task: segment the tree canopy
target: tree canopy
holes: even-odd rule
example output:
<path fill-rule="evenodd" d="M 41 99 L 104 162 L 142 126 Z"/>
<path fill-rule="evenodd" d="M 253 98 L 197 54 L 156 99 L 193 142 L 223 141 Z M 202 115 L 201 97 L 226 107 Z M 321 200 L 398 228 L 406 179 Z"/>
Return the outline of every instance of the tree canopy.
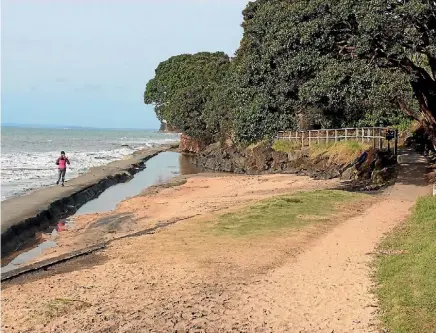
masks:
<path fill-rule="evenodd" d="M 232 62 L 222 53 L 174 57 L 158 66 L 155 77 L 147 86 L 145 101 L 155 103 L 157 116 L 190 128 L 203 126 L 200 132 L 223 133 L 223 127 L 219 128 L 220 120 L 226 119 L 239 141 L 254 142 L 283 130 L 302 127 L 301 118 L 309 119 L 309 123 L 330 127 L 385 124 L 393 123 L 406 116 L 420 120 L 436 139 L 436 2 L 432 0 L 331 0 L 258 0 L 249 3 L 243 13 L 243 37 L 235 58 Z"/>
<path fill-rule="evenodd" d="M 242 140 L 255 141 L 266 135 L 273 135 L 279 130 L 298 127 L 299 116 L 307 116 L 324 127 L 335 127 L 361 125 L 378 125 L 379 121 L 389 122 L 391 118 L 398 118 L 400 101 L 410 109 L 414 109 L 413 93 L 408 76 L 399 69 L 376 65 L 372 57 L 355 55 L 350 52 L 363 47 L 352 44 L 358 41 L 363 43 L 363 24 L 371 26 L 371 23 L 363 21 L 355 13 L 361 11 L 371 16 L 371 5 L 364 9 L 360 8 L 371 1 L 336 0 L 327 2 L 319 0 L 259 0 L 248 5 L 244 12 L 244 35 L 235 60 L 235 67 L 237 72 L 239 103 L 235 116 L 237 131 Z M 255 126 L 245 126 L 246 122 Z M 364 32 L 370 36 L 375 33 Z"/>
<path fill-rule="evenodd" d="M 144 103 L 154 105 L 156 114 L 159 120 L 164 121 L 193 137 L 201 139 L 206 142 L 214 139 L 221 130 L 222 123 L 217 120 L 219 116 L 219 98 L 222 94 L 222 87 L 229 73 L 230 59 L 227 55 L 221 52 L 214 53 L 203 52 L 192 55 L 186 54 L 172 57 L 165 61 L 160 63 L 155 72 L 155 77 L 147 83 L 144 95 Z"/>

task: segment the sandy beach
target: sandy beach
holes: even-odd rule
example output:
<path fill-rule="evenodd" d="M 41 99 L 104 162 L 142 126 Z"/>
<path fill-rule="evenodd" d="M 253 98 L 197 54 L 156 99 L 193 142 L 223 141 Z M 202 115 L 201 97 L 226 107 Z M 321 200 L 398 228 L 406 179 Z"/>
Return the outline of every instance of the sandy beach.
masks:
<path fill-rule="evenodd" d="M 297 220 L 313 221 L 296 228 L 283 228 L 278 231 L 249 234 L 234 233 L 231 224 L 228 229 L 221 229 L 222 216 L 233 216 L 242 210 L 275 197 L 320 193 L 338 186 L 338 180 L 320 181 L 292 175 L 264 175 L 260 176 L 199 174 L 177 178 L 164 186 L 153 187 L 138 196 L 123 201 L 111 212 L 83 215 L 74 219 L 74 228 L 60 232 L 56 247 L 48 250 L 36 260 L 51 258 L 104 241 L 108 244 L 104 249 L 34 273 L 21 276 L 2 283 L 2 331 L 7 332 L 324 332 L 379 332 L 377 300 L 371 292 L 372 284 L 370 263 L 381 238 L 407 217 L 416 197 L 427 192 L 427 187 L 401 181 L 384 194 L 373 196 L 358 196 L 356 200 L 346 201 L 316 223 L 317 215 L 298 215 Z M 122 238 L 166 222 L 173 223 L 152 233 Z M 313 205 L 313 214 L 318 210 Z"/>
<path fill-rule="evenodd" d="M 59 236 L 56 240 L 57 246 L 53 248 L 45 250 L 42 255 L 29 262 L 30 264 L 115 239 L 153 227 L 161 223 L 190 219 L 214 213 L 237 209 L 247 204 L 278 195 L 303 190 L 308 190 L 318 188 L 332 188 L 339 183 L 335 180 L 327 181 L 315 181 L 307 177 L 300 177 L 287 175 L 251 176 L 202 174 L 185 177 L 177 177 L 164 186 L 157 186 L 145 190 L 143 194 L 121 202 L 114 211 L 100 213 L 81 215 L 74 217 L 73 226 L 70 230 L 61 231 Z"/>

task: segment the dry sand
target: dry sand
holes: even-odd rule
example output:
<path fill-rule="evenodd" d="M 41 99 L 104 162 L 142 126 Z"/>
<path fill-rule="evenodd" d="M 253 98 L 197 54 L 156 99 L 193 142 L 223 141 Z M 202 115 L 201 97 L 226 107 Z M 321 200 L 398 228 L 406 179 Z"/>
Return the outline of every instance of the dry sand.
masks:
<path fill-rule="evenodd" d="M 274 195 L 316 188 L 328 188 L 336 185 L 336 181 L 316 181 L 303 177 L 284 175 L 263 176 L 192 177 L 185 185 L 164 189 L 154 194 L 132 198 L 120 204 L 115 212 L 86 216 L 76 220 L 78 230 L 66 232 L 59 241 L 62 246 L 45 256 L 51 256 L 104 239 L 114 238 L 152 226 L 159 222 L 184 217 L 195 216 L 153 234 L 115 241 L 107 248 L 99 253 L 63 264 L 48 271 L 21 277 L 3 284 L 2 301 L 2 332 L 330 332 L 376 332 L 377 303 L 370 291 L 371 285 L 369 262 L 381 237 L 407 216 L 414 200 L 397 197 L 394 190 L 390 195 L 379 196 L 377 203 L 367 206 L 356 206 L 332 223 L 321 227 L 313 227 L 297 232 L 282 232 L 276 235 L 242 238 L 214 235 L 208 228 L 214 214 Z M 112 216 L 112 223 L 100 224 Z"/>

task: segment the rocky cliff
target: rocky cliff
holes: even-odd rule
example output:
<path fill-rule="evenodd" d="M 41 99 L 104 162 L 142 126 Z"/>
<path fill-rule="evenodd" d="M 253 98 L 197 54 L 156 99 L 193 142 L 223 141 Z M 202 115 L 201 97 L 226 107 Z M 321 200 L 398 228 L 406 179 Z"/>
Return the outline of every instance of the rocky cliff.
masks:
<path fill-rule="evenodd" d="M 391 178 L 394 171 L 392 167 L 396 165 L 396 159 L 389 154 L 372 149 L 368 150 L 368 154 L 366 160 L 357 168 L 352 164 L 359 155 L 354 156 L 348 160 L 332 158 L 328 153 L 319 154 L 315 155 L 311 153 L 310 148 L 306 148 L 299 150 L 295 150 L 288 153 L 276 151 L 268 143 L 263 143 L 243 149 L 233 146 L 222 146 L 218 142 L 209 146 L 195 156 L 194 161 L 199 167 L 220 172 L 227 172 L 253 174 L 285 173 L 309 176 L 315 179 L 330 179 L 340 177 L 345 180 L 361 181 L 368 180 L 368 183 L 376 183 L 381 184 Z"/>
<path fill-rule="evenodd" d="M 205 146 L 202 142 L 185 134 L 182 134 L 180 138 L 180 143 L 179 148 L 181 152 L 188 153 L 193 153 L 197 154 L 204 150 Z"/>

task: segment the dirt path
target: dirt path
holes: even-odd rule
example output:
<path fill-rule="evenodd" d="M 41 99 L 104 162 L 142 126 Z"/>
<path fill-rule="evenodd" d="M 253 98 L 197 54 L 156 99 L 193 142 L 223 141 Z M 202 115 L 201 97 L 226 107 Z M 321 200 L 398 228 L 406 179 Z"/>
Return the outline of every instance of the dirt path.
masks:
<path fill-rule="evenodd" d="M 245 305 L 237 311 L 247 317 L 260 319 L 253 331 L 284 332 L 375 332 L 375 313 L 377 302 L 370 293 L 371 285 L 369 264 L 371 260 L 371 256 L 382 235 L 391 229 L 406 217 L 413 202 L 408 202 L 386 199 L 365 211 L 362 215 L 349 220 L 320 239 L 292 262 L 269 273 L 261 280 L 240 292 L 243 297 L 239 303 Z M 390 212 L 389 216 L 385 212 Z"/>
<path fill-rule="evenodd" d="M 217 200 L 207 203 L 210 198 L 206 192 L 202 193 L 204 201 L 195 201 L 197 206 L 204 209 L 202 216 L 185 221 L 155 234 L 114 242 L 105 250 L 95 255 L 77 260 L 49 271 L 4 283 L 2 297 L 2 332 L 314 332 L 377 332 L 376 301 L 370 292 L 371 286 L 369 262 L 382 236 L 407 217 L 417 194 L 425 194 L 429 189 L 404 179 L 370 208 L 354 207 L 359 215 L 322 228 L 312 228 L 299 232 L 282 232 L 274 236 L 251 238 L 219 237 L 207 231 L 208 215 L 213 213 L 210 206 L 217 206 Z M 229 190 L 238 187 L 253 196 L 252 190 L 242 183 L 238 186 L 229 184 Z M 216 197 L 214 187 L 209 183 L 210 196 Z M 258 195 L 268 192 L 261 186 L 256 189 Z M 406 197 L 402 195 L 404 190 L 415 193 Z M 186 211 L 192 212 L 194 206 L 187 204 Z M 223 195 L 231 204 L 230 192 Z"/>
<path fill-rule="evenodd" d="M 378 332 L 381 324 L 377 322 L 377 300 L 371 292 L 372 285 L 370 263 L 377 246 L 384 235 L 407 218 L 413 205 L 418 197 L 430 194 L 431 189 L 424 180 L 426 160 L 412 151 L 404 151 L 399 158 L 401 168 L 397 183 L 382 196 L 380 201 L 365 211 L 359 216 L 350 219 L 323 236 L 309 247 L 293 261 L 269 272 L 261 280 L 242 289 L 240 299 L 233 303 L 239 316 L 250 318 L 250 331 L 278 332 Z"/>

